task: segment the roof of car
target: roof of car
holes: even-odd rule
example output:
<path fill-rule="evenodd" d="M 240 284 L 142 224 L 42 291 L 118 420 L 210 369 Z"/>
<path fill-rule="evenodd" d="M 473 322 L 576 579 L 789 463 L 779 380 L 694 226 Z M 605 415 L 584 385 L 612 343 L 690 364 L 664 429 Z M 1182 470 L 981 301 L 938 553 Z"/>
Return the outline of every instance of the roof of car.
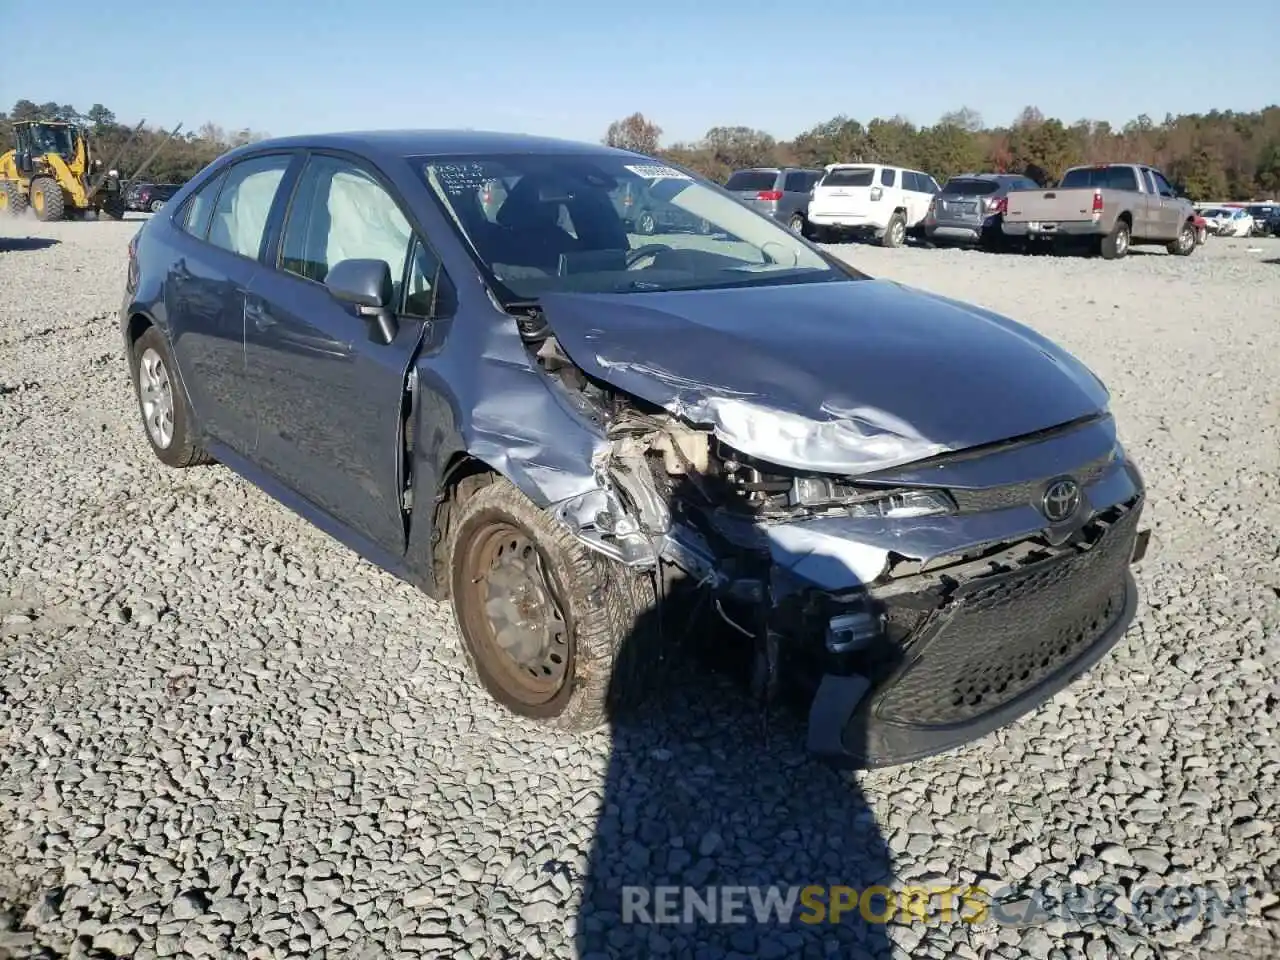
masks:
<path fill-rule="evenodd" d="M 581 142 L 523 134 L 467 130 L 424 129 L 420 130 L 384 130 L 337 132 L 275 138 L 254 143 L 253 148 L 305 147 L 339 149 L 404 157 L 525 153 L 550 154 L 558 153 L 635 155 L 629 152 L 594 143 Z"/>

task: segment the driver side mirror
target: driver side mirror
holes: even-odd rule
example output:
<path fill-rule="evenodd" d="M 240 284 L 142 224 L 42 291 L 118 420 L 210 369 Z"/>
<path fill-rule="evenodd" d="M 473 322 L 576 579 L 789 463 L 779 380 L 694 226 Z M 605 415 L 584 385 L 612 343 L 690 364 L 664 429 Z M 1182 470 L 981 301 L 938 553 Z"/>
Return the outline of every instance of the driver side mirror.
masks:
<path fill-rule="evenodd" d="M 331 295 L 340 302 L 354 306 L 358 312 L 368 323 L 370 338 L 385 345 L 394 340 L 399 328 L 392 306 L 394 289 L 389 266 L 385 261 L 369 259 L 347 259 L 334 264 L 328 271 L 324 282 Z"/>

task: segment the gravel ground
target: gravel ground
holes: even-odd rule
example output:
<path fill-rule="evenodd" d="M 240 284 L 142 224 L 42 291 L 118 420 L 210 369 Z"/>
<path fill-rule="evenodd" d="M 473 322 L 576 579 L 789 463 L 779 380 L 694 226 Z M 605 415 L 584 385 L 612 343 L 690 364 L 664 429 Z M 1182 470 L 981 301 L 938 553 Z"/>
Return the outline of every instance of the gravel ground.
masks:
<path fill-rule="evenodd" d="M 558 737 L 503 715 L 467 675 L 448 611 L 365 563 L 221 467 L 168 472 L 151 458 L 139 425 L 115 324 L 127 239 L 139 224 L 5 222 L 0 255 L 0 956 L 737 956 L 1126 957 L 1276 957 L 1280 921 L 1280 799 L 1275 640 L 1280 592 L 1280 241 L 1212 241 L 1188 260 L 1140 253 L 1123 262 L 850 246 L 838 250 L 867 271 L 978 302 L 1035 326 L 1088 361 L 1111 386 L 1122 433 L 1149 480 L 1152 553 L 1138 570 L 1145 603 L 1127 639 L 1093 672 L 1036 713 L 964 750 L 903 768 L 845 777 L 805 759 L 797 720 L 782 714 L 765 727 L 731 682 L 688 670 L 641 724 L 581 738 Z M 1093 901 L 1012 922 L 817 926 L 619 926 L 617 884 L 864 884 L 880 879 L 977 885 L 1015 898 L 1108 887 L 1109 912 Z M 1144 914 L 1138 889 L 1210 884 L 1230 907 L 1215 916 L 1184 908 L 1180 922 Z"/>

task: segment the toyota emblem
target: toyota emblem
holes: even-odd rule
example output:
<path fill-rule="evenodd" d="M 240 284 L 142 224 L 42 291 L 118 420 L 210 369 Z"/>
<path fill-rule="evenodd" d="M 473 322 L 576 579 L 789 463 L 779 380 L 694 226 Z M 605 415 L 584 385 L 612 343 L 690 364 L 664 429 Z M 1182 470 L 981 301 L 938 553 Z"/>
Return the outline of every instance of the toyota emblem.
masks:
<path fill-rule="evenodd" d="M 1063 522 L 1072 516 L 1080 505 L 1081 496 L 1078 484 L 1068 476 L 1051 482 L 1046 489 L 1041 504 L 1043 513 L 1050 522 L 1057 523 Z"/>

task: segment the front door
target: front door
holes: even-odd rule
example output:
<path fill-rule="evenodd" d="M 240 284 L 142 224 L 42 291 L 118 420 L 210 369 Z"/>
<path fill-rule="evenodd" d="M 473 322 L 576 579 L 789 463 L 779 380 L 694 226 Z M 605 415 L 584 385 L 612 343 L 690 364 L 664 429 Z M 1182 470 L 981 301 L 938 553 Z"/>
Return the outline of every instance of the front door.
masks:
<path fill-rule="evenodd" d="M 262 269 L 246 296 L 246 357 L 248 389 L 258 412 L 259 440 L 255 461 L 304 498 L 381 547 L 398 554 L 404 550 L 402 431 L 406 378 L 421 339 L 435 260 L 415 234 L 390 190 L 371 169 L 344 157 L 313 153 L 302 170 L 283 227 L 276 269 Z M 323 283 L 331 266 L 345 259 L 377 259 L 389 264 L 400 314 L 398 333 L 389 344 L 372 338 L 367 321 L 333 297 Z"/>

